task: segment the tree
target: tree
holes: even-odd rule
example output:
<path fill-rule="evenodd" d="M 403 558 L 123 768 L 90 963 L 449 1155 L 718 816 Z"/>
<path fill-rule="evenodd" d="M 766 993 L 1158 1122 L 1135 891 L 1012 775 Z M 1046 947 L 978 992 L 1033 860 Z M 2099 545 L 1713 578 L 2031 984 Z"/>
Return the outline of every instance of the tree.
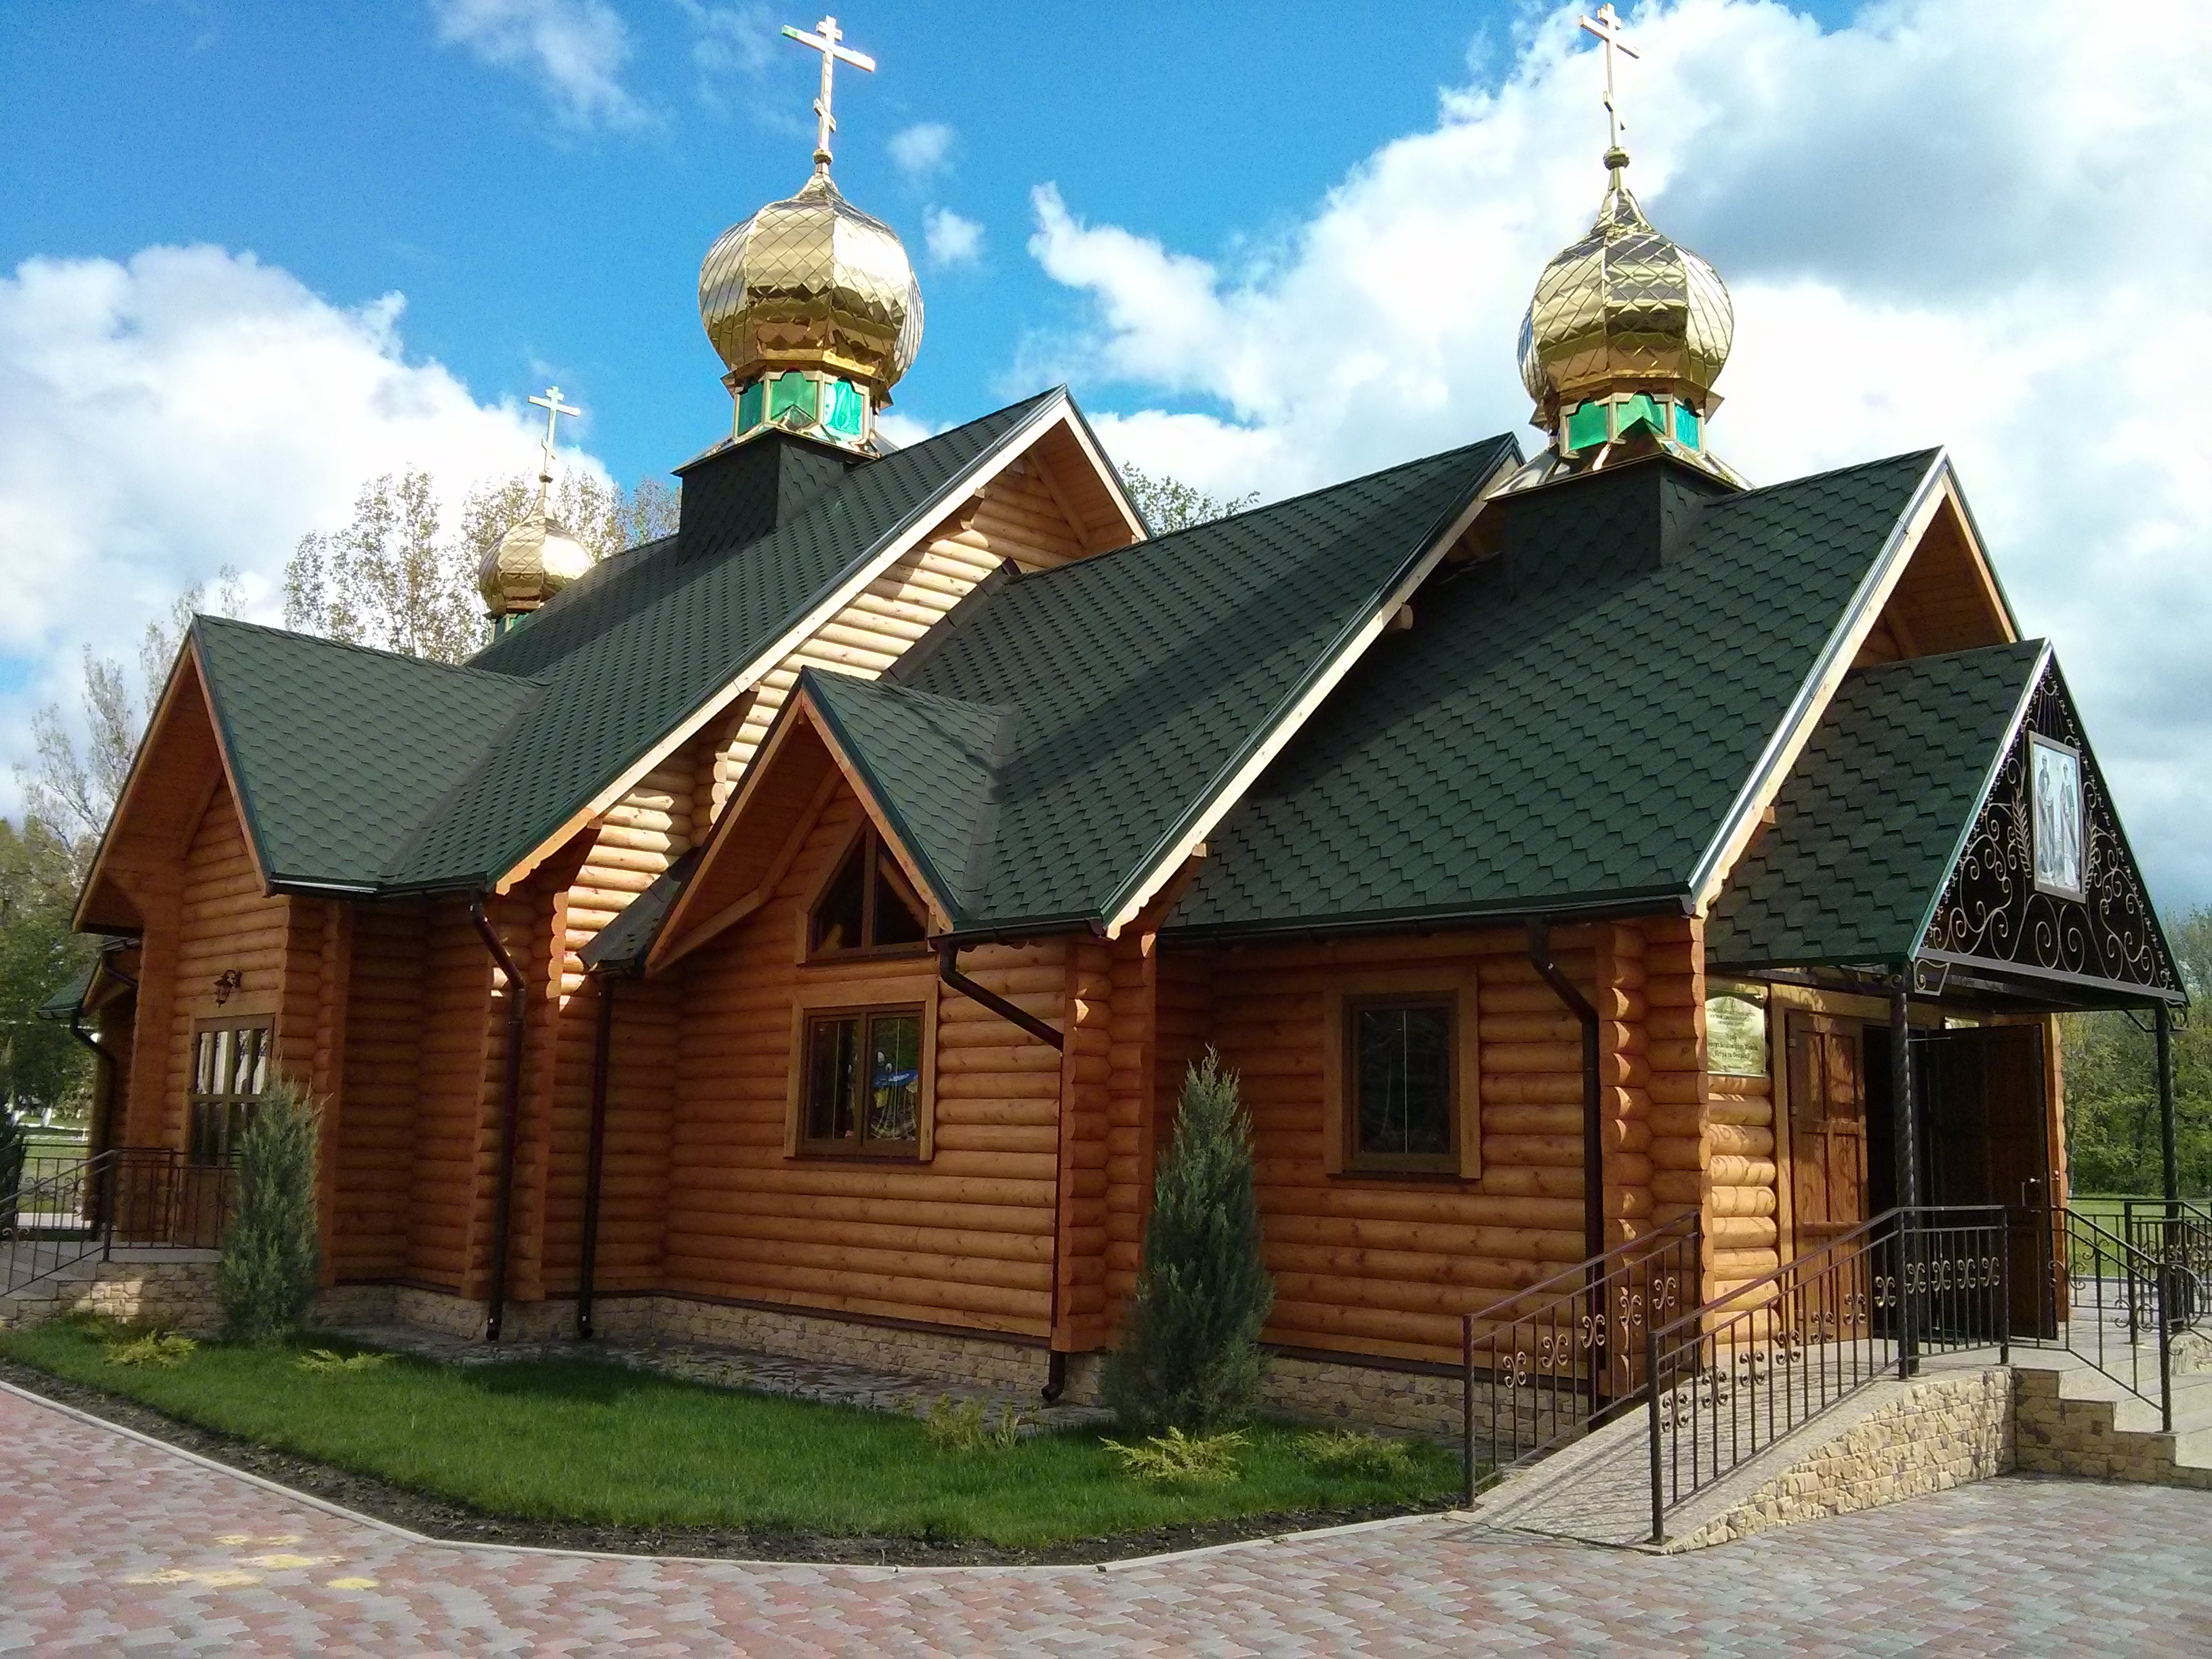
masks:
<path fill-rule="evenodd" d="M 2163 1166 L 2154 1038 L 2148 1017 L 2136 1019 L 2124 1012 L 2069 1015 L 2061 1021 L 2070 1187 L 2076 1192 L 2156 1194 L 2163 1191 Z M 2182 1191 L 2191 1195 L 2212 1194 L 2212 1028 L 2206 1024 L 2204 998 L 2212 991 L 2212 905 L 2190 910 L 2167 929 L 2183 981 L 2195 1004 L 2193 1022 L 2173 1036 L 2177 1128 Z"/>
<path fill-rule="evenodd" d="M 462 501 L 457 534 L 443 533 L 434 475 L 411 468 L 398 475 L 386 474 L 362 486 L 349 523 L 338 531 L 303 535 L 288 564 L 284 580 L 287 627 L 437 661 L 459 662 L 485 644 L 484 607 L 477 584 L 480 560 L 534 504 L 537 480 L 523 474 L 474 486 Z M 552 490 L 551 514 L 598 559 L 674 532 L 678 495 L 656 480 L 641 481 L 634 492 L 606 488 L 587 475 L 571 471 Z"/>
<path fill-rule="evenodd" d="M 218 1291 L 229 1335 L 251 1343 L 276 1343 L 295 1335 L 317 1287 L 320 1264 L 317 1182 L 319 1113 L 298 1085 L 282 1079 L 257 1103 L 238 1142 L 234 1218 L 225 1236 L 218 1273 Z"/>
<path fill-rule="evenodd" d="M 1240 1104 L 1236 1076 L 1222 1072 L 1218 1054 L 1209 1049 L 1201 1064 L 1188 1070 L 1170 1149 L 1158 1175 L 1135 1287 L 1125 1314 L 1121 1345 L 1108 1359 L 1102 1381 L 1104 1398 L 1125 1428 L 1150 1436 L 1174 1427 L 1189 1433 L 1211 1433 L 1239 1421 L 1255 1402 L 1264 1369 L 1257 1339 L 1273 1304 L 1273 1287 L 1263 1262 L 1249 1122 Z"/>
<path fill-rule="evenodd" d="M 79 744 L 59 704 L 48 704 L 33 717 L 34 761 L 15 769 L 26 791 L 27 820 L 40 820 L 70 845 L 81 878 L 88 870 L 193 616 L 205 608 L 231 617 L 243 608 L 244 594 L 238 571 L 226 566 L 219 572 L 211 606 L 204 585 L 195 585 L 177 599 L 166 615 L 148 622 L 140 641 L 135 686 L 120 659 L 99 656 L 88 644 L 82 652 L 84 745 Z"/>
<path fill-rule="evenodd" d="M 1244 511 L 1258 503 L 1257 492 L 1237 497 L 1217 498 L 1166 475 L 1150 475 L 1125 464 L 1119 468 L 1127 492 L 1156 534 L 1166 534 Z"/>
<path fill-rule="evenodd" d="M 7 820 L 0 818 L 0 1102 L 18 1109 L 26 1104 L 63 1109 L 82 1099 L 88 1085 L 90 1058 L 64 1026 L 37 1018 L 39 1006 L 79 971 L 90 956 L 90 945 L 69 931 L 79 871 L 70 846 L 40 820 L 32 817 L 20 832 Z"/>

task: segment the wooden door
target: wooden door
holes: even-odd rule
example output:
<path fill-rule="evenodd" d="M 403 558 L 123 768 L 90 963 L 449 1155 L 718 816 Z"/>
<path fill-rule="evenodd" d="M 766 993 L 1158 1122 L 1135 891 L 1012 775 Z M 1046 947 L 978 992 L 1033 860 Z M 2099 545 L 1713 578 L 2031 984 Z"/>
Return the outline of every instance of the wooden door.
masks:
<path fill-rule="evenodd" d="M 2003 1206 L 2011 1212 L 2010 1317 L 2015 1335 L 2051 1335 L 2052 1314 L 2042 1291 L 2051 1183 L 2044 1032 L 2037 1024 L 1956 1029 L 1916 1037 L 1914 1043 L 1922 1120 L 1928 1128 L 1929 1200 L 1939 1206 Z"/>
<path fill-rule="evenodd" d="M 1867 1219 L 1867 1121 L 1862 1029 L 1857 1022 L 1812 1013 L 1791 1012 L 1787 1030 L 1790 1182 L 1796 1255 L 1804 1256 Z"/>

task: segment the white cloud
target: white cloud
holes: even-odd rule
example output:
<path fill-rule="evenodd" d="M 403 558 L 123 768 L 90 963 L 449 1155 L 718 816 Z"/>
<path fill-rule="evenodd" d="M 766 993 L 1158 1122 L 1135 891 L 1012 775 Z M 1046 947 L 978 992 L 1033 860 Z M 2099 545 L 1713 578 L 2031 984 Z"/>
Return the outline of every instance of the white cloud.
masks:
<path fill-rule="evenodd" d="M 894 164 L 912 180 L 925 181 L 947 168 L 956 135 L 952 127 L 939 122 L 926 122 L 908 126 L 893 136 L 887 147 Z"/>
<path fill-rule="evenodd" d="M 982 224 L 933 204 L 924 210 L 925 242 L 931 262 L 939 267 L 977 263 L 981 256 L 983 237 Z"/>
<path fill-rule="evenodd" d="M 0 568 L 8 573 L 8 605 L 0 607 L 0 811 L 13 816 L 21 803 L 11 763 L 28 760 L 31 711 L 51 700 L 75 708 L 80 645 L 127 658 L 144 623 L 227 563 L 243 571 L 255 619 L 280 621 L 283 564 L 303 532 L 342 526 L 364 480 L 412 465 L 434 471 L 453 510 L 471 483 L 531 469 L 537 456 L 534 411 L 520 402 L 484 406 L 443 367 L 404 356 L 397 294 L 350 309 L 330 304 L 283 270 L 217 247 L 149 247 L 129 261 L 32 259 L 0 281 Z M 574 453 L 563 464 L 600 469 Z"/>
<path fill-rule="evenodd" d="M 441 41 L 465 46 L 486 62 L 541 81 L 563 119 L 576 126 L 637 125 L 644 112 L 622 83 L 622 74 L 632 50 L 622 17 L 604 0 L 431 0 Z"/>
<path fill-rule="evenodd" d="M 1998 31 L 1975 0 L 1887 0 L 1831 33 L 1767 0 L 1684 0 L 1639 8 L 1630 26 L 1644 57 L 1620 70 L 1632 181 L 1656 223 L 1713 260 L 1732 289 L 1738 327 L 1712 442 L 1749 477 L 1765 481 L 1940 442 L 1948 444 L 2025 629 L 2054 637 L 2162 902 L 2212 901 L 2212 656 L 2201 645 L 2212 618 L 2209 429 L 2185 410 L 2212 373 L 2212 304 L 2203 289 L 2212 228 L 2184 205 L 2197 194 L 2196 131 L 2212 99 L 2212 8 L 2164 12 L 2155 35 L 2060 0 L 2013 5 Z M 1602 186 L 1599 71 L 1571 6 L 1536 21 L 1502 85 L 1445 92 L 1435 128 L 1392 142 L 1356 166 L 1289 237 L 1235 265 L 1170 248 L 1139 230 L 1088 222 L 1048 185 L 1036 191 L 1031 252 L 1051 276 L 1090 297 L 1088 330 L 1027 343 L 1024 376 L 1085 380 L 1108 448 L 1216 493 L 1285 493 L 1506 428 L 1527 429 L 1513 354 L 1519 317 L 1543 261 L 1588 224 Z"/>
<path fill-rule="evenodd" d="M 739 71 L 748 76 L 758 76 L 770 64 L 778 29 L 766 5 L 758 3 L 736 4 L 702 3 L 701 0 L 679 0 L 679 3 L 693 21 L 696 33 L 692 52 L 694 64 L 706 75 L 717 76 Z"/>

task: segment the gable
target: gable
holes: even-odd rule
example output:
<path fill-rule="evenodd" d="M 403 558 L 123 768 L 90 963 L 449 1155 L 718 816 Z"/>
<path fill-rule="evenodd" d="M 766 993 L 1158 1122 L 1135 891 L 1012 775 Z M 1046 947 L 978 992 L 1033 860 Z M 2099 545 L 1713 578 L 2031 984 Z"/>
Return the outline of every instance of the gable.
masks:
<path fill-rule="evenodd" d="M 1931 908 L 1915 955 L 1925 961 L 1970 969 L 1987 965 L 2016 975 L 2090 992 L 2127 987 L 2177 1003 L 2185 1000 L 2173 957 L 2058 664 L 2045 662 L 1971 828 L 1962 839 L 1942 891 Z M 2077 757 L 2084 836 L 2079 849 L 2080 895 L 2058 892 L 2043 880 L 2038 850 L 2047 832 L 2033 759 L 2037 738 L 2048 739 Z"/>
<path fill-rule="evenodd" d="M 224 765 L 199 664 L 189 647 L 179 653 L 81 891 L 72 924 L 75 931 L 137 934 L 145 927 L 145 908 L 154 893 L 174 891 L 185 848 L 224 778 Z"/>
<path fill-rule="evenodd" d="M 1982 550 L 1967 509 L 1954 483 L 1947 482 L 1941 504 L 1910 553 L 1894 586 L 1857 653 L 1854 667 L 2012 642 L 2020 636 L 1994 570 Z"/>

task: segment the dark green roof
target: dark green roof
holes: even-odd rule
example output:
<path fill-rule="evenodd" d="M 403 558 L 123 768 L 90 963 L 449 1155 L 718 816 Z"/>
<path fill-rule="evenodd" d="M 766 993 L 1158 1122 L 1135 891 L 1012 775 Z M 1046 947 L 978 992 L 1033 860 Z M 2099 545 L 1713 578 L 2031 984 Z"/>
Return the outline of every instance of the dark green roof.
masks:
<path fill-rule="evenodd" d="M 1845 678 L 1775 802 L 1775 821 L 1739 862 L 1708 919 L 1707 959 L 1719 965 L 1753 966 L 1896 963 L 1913 954 L 2033 684 L 2045 647 L 2031 641 L 1857 670 Z"/>
<path fill-rule="evenodd" d="M 936 869 L 957 932 L 1049 924 L 1109 915 L 1347 644 L 1501 466 L 1519 458 L 1510 438 L 1498 438 L 1089 559 L 1012 579 L 956 617 L 875 685 L 810 671 L 807 680 L 880 799 Z"/>
<path fill-rule="evenodd" d="M 544 695 L 538 683 L 465 666 L 453 666 L 222 618 L 201 617 L 193 629 L 216 714 L 266 872 L 272 879 L 374 889 L 389 876 L 411 837 L 481 767 Z"/>
<path fill-rule="evenodd" d="M 1232 933 L 1682 900 L 1771 742 L 1938 463 L 1926 452 L 1711 500 L 1656 460 L 1500 501 L 1505 552 L 1432 580 L 1416 600 L 1414 628 L 1382 637 L 1212 836 L 1206 858 L 1168 925 L 1182 930 Z"/>
<path fill-rule="evenodd" d="M 212 696 L 264 866 L 275 881 L 405 890 L 484 886 L 512 868 L 893 540 L 924 518 L 964 473 L 1060 408 L 1066 394 L 1054 390 L 847 471 L 769 535 L 665 538 L 608 560 L 461 668 L 206 617 L 195 625 Z"/>
<path fill-rule="evenodd" d="M 40 1003 L 35 1012 L 37 1018 L 52 1021 L 64 1022 L 72 1020 L 79 1012 L 100 963 L 96 957 Z"/>

